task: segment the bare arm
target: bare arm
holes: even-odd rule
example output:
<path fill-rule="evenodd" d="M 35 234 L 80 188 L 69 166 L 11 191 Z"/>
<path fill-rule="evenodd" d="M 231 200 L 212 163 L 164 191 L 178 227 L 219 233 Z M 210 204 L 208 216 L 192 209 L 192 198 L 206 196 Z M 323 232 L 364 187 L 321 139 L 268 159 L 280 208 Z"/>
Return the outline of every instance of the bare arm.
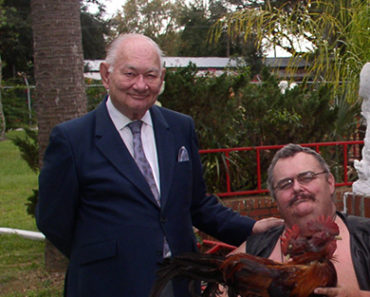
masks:
<path fill-rule="evenodd" d="M 314 292 L 316 294 L 321 294 L 325 295 L 329 297 L 370 297 L 370 291 L 356 290 L 351 290 L 347 288 L 342 287 L 338 287 L 336 288 L 316 288 Z"/>

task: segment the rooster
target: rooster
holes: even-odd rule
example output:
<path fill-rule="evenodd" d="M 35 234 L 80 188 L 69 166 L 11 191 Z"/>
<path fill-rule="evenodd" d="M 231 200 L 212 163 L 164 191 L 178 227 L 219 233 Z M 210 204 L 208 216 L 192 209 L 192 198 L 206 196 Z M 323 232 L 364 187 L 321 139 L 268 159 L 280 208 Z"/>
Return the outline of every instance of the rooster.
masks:
<path fill-rule="evenodd" d="M 335 287 L 337 283 L 336 271 L 331 261 L 336 248 L 336 240 L 339 233 L 339 228 L 332 218 L 320 217 L 308 223 L 306 232 L 303 236 L 299 227 L 295 224 L 291 229 L 287 229 L 281 239 L 281 251 L 291 260 L 285 263 L 279 263 L 272 260 L 243 253 L 226 256 L 192 253 L 176 256 L 165 260 L 158 272 L 157 279 L 153 287 L 150 297 L 158 297 L 168 281 L 175 277 L 183 277 L 208 283 L 201 296 L 212 297 L 219 295 L 219 285 L 225 286 L 229 297 L 239 296 L 244 297 L 303 297 L 314 296 L 313 292 L 316 287 Z M 190 292 L 196 297 L 194 286 Z"/>

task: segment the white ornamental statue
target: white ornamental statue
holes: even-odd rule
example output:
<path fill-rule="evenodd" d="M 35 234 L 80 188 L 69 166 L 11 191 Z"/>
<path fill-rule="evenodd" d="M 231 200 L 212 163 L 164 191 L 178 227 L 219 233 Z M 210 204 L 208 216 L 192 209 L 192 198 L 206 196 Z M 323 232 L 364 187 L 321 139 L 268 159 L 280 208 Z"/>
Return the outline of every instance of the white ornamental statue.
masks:
<path fill-rule="evenodd" d="M 353 183 L 353 192 L 360 195 L 370 196 L 370 62 L 367 62 L 363 67 L 360 74 L 360 80 L 359 95 L 363 98 L 362 107 L 362 114 L 366 121 L 367 126 L 364 141 L 364 146 L 362 150 L 362 161 L 355 160 L 354 165 L 357 171 L 359 179 Z"/>

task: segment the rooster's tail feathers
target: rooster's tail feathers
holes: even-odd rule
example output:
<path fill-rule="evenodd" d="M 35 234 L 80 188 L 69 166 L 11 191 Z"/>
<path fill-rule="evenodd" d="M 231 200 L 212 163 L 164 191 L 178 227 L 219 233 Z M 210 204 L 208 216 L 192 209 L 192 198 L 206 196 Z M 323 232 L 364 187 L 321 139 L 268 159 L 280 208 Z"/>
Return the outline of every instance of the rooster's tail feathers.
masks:
<path fill-rule="evenodd" d="M 225 259 L 225 257 L 214 255 L 195 253 L 188 253 L 185 254 L 164 259 L 163 263 L 157 273 L 157 279 L 153 287 L 150 297 L 158 297 L 168 282 L 175 277 L 184 277 L 192 280 L 205 281 L 211 283 L 223 283 L 223 277 L 219 267 Z"/>

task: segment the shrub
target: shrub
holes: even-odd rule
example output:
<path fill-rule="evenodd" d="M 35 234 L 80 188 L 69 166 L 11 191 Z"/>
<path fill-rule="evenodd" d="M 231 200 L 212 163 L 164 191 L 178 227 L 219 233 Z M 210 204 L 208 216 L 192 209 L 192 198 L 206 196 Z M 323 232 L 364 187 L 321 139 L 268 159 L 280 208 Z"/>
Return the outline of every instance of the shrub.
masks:
<path fill-rule="evenodd" d="M 35 117 L 35 113 L 31 105 L 31 111 L 28 110 L 27 89 L 23 86 L 17 86 L 11 83 L 6 83 L 12 87 L 10 88 L 5 88 L 1 90 L 2 96 L 3 109 L 6 122 L 6 126 L 7 130 L 25 127 L 32 125 L 35 125 L 36 121 Z"/>
<path fill-rule="evenodd" d="M 29 128 L 24 128 L 25 133 L 21 136 L 17 135 L 10 138 L 13 143 L 17 146 L 21 153 L 21 157 L 25 160 L 29 167 L 34 172 L 38 174 L 39 172 L 39 148 L 38 143 L 37 130 L 33 130 Z M 32 195 L 27 198 L 26 207 L 27 205 L 27 213 L 31 215 L 31 216 L 35 216 L 35 211 L 36 205 L 38 198 L 38 189 L 33 189 Z"/>
<path fill-rule="evenodd" d="M 262 73 L 262 83 L 251 82 L 248 68 L 242 68 L 232 73 L 225 73 L 220 76 L 215 76 L 210 73 L 204 76 L 198 76 L 198 69 L 191 63 L 188 67 L 172 72 L 167 72 L 164 93 L 158 98 L 163 106 L 191 115 L 194 119 L 201 148 L 220 148 L 283 144 L 292 142 L 297 143 L 318 142 L 335 139 L 333 133 L 340 109 L 333 99 L 334 92 L 329 84 L 311 85 L 303 83 L 283 93 L 279 87 L 277 78 L 270 74 L 267 68 Z M 257 187 L 256 164 L 256 157 L 254 152 L 230 153 L 229 159 L 232 187 L 234 191 L 253 189 Z M 202 156 L 206 182 L 211 192 L 221 192 L 225 191 L 226 160 L 223 154 L 208 154 Z M 266 151 L 261 156 L 261 163 L 262 181 L 266 179 L 266 171 L 274 152 Z M 346 110 L 353 115 L 347 118 L 350 123 L 355 122 L 356 108 Z"/>

